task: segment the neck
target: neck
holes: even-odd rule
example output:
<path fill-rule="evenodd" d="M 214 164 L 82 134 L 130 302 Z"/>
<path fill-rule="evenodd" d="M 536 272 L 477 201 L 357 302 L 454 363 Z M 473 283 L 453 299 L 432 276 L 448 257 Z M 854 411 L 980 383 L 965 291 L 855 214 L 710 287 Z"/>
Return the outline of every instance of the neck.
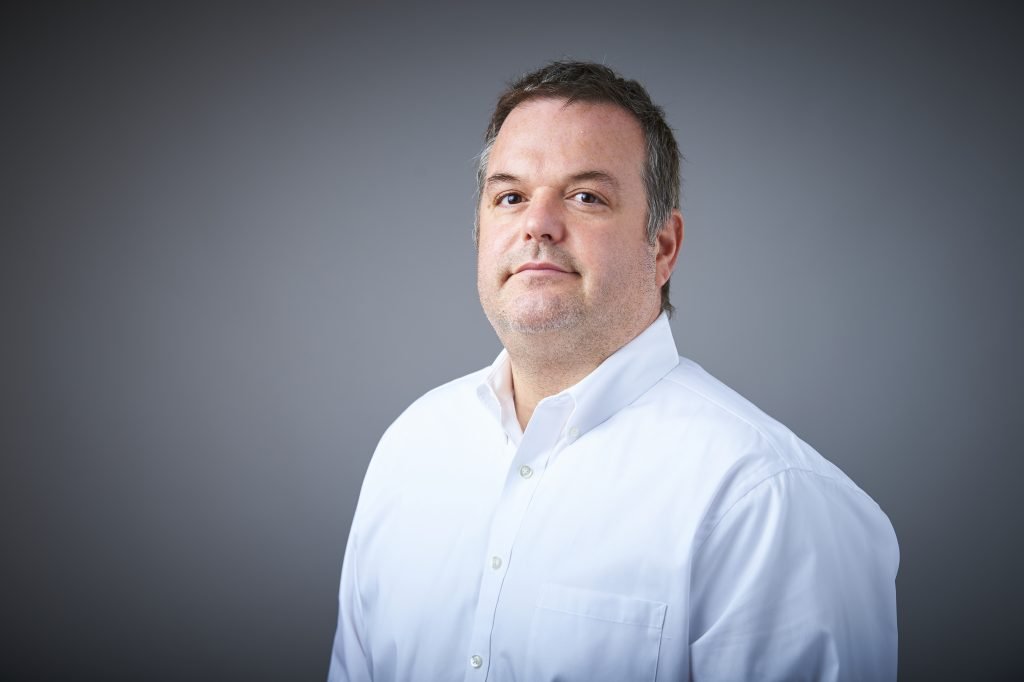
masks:
<path fill-rule="evenodd" d="M 511 365 L 513 396 L 518 422 L 524 431 L 538 403 L 546 397 L 554 395 L 579 382 L 603 362 L 607 355 L 599 359 L 593 358 L 586 362 L 576 362 L 569 365 L 565 363 L 555 363 L 520 353 L 513 354 L 510 348 L 509 352 Z"/>
<path fill-rule="evenodd" d="M 545 398 L 558 393 L 576 384 L 592 372 L 611 355 L 642 332 L 657 318 L 657 314 L 641 326 L 599 340 L 596 335 L 577 336 L 558 332 L 525 335 L 514 334 L 503 340 L 510 357 L 514 402 L 519 425 L 525 430 L 538 403 Z"/>

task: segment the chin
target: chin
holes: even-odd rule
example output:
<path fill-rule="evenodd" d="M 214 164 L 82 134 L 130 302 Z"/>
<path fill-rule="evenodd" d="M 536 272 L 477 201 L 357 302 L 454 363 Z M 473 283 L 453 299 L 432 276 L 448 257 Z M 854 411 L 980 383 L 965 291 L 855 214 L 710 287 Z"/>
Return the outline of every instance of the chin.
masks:
<path fill-rule="evenodd" d="M 575 306 L 544 306 L 538 309 L 502 311 L 499 315 L 503 327 L 514 333 L 523 334 L 541 334 L 572 329 L 581 325 L 584 317 L 582 309 Z"/>

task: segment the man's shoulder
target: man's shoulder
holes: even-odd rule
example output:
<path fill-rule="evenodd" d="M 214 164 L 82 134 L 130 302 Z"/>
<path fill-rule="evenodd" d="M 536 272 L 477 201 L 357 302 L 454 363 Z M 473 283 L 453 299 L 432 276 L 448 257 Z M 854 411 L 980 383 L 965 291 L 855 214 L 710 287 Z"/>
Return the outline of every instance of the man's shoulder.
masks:
<path fill-rule="evenodd" d="M 467 404 L 476 405 L 480 403 L 478 394 L 478 390 L 485 381 L 492 368 L 485 367 L 449 381 L 427 391 L 411 403 L 402 414 L 399 419 L 421 416 L 426 412 L 433 416 L 440 412 L 456 412 L 460 410 L 464 410 Z"/>
<path fill-rule="evenodd" d="M 392 423 L 384 434 L 385 439 L 403 432 L 422 433 L 423 429 L 443 425 L 454 419 L 463 423 L 472 416 L 475 410 L 482 408 L 478 392 L 492 368 L 486 367 L 454 379 L 429 390 L 413 401 Z"/>
<path fill-rule="evenodd" d="M 787 438 L 791 433 L 785 426 L 762 410 L 755 404 L 708 372 L 696 362 L 681 356 L 678 363 L 659 383 L 650 397 L 652 401 L 666 402 L 670 409 L 685 417 L 691 427 L 695 424 L 708 427 L 722 433 L 732 433 L 744 437 L 756 437 L 777 446 L 779 438 Z"/>
<path fill-rule="evenodd" d="M 749 400 L 714 376 L 693 360 L 680 356 L 679 363 L 665 377 L 666 385 L 676 398 L 698 402 L 710 409 L 718 411 L 754 428 L 778 425 L 778 422 L 764 412 Z"/>
<path fill-rule="evenodd" d="M 707 480 L 715 481 L 713 500 L 707 508 L 707 519 L 718 519 L 735 503 L 757 489 L 772 485 L 781 486 L 783 496 L 819 495 L 824 490 L 828 499 L 836 499 L 837 491 L 844 490 L 846 498 L 859 505 L 877 509 L 877 504 L 837 466 L 783 424 L 689 359 L 680 357 L 680 363 L 657 385 L 658 395 L 650 396 L 650 401 L 675 414 L 678 418 L 660 420 L 676 422 L 679 435 L 675 442 L 684 443 L 685 455 L 696 453 Z"/>
<path fill-rule="evenodd" d="M 451 443 L 463 439 L 481 420 L 477 418 L 483 406 L 477 395 L 478 388 L 486 379 L 489 369 L 485 368 L 449 381 L 426 392 L 407 406 L 382 434 L 370 463 L 364 483 L 364 492 L 394 485 L 396 478 L 410 473 L 417 466 L 432 459 L 421 455 L 451 454 Z"/>
<path fill-rule="evenodd" d="M 786 426 L 688 358 L 680 357 L 680 363 L 658 384 L 658 393 L 650 398 L 667 402 L 669 409 L 679 415 L 679 426 L 687 432 L 688 438 L 714 444 L 709 449 L 724 460 L 736 459 L 736 462 L 722 461 L 723 466 L 742 465 L 746 468 L 757 470 L 763 475 L 772 475 L 788 470 L 807 470 L 826 477 L 849 482 L 844 473 Z"/>

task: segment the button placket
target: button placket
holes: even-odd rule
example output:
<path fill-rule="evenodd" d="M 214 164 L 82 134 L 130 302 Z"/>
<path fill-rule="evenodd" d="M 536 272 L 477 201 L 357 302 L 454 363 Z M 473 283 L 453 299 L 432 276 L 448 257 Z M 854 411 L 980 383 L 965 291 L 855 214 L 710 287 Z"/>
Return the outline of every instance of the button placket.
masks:
<path fill-rule="evenodd" d="M 491 653 L 491 634 L 505 577 L 511 569 L 510 560 L 517 534 L 544 473 L 548 460 L 556 449 L 566 421 L 566 401 L 562 400 L 546 409 L 535 412 L 529 431 L 518 443 L 508 441 L 505 447 L 513 453 L 500 498 L 494 512 L 487 545 L 489 551 L 484 560 L 491 568 L 482 572 L 469 651 L 470 666 L 466 670 L 465 682 L 486 677 L 489 666 L 487 658 Z"/>

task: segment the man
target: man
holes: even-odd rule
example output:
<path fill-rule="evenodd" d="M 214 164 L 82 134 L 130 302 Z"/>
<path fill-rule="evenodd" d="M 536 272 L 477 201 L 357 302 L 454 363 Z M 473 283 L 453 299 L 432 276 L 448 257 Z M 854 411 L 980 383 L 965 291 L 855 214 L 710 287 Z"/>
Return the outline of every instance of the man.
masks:
<path fill-rule="evenodd" d="M 894 680 L 896 669 L 895 577 L 899 554 L 892 526 L 876 504 L 847 477 L 781 425 L 677 353 L 668 321 L 668 284 L 684 234 L 679 206 L 679 154 L 671 131 L 642 86 L 596 64 L 559 61 L 517 80 L 498 100 L 481 157 L 477 221 L 478 287 L 481 303 L 505 349 L 490 367 L 445 385 L 417 400 L 384 434 L 367 472 L 349 539 L 341 579 L 339 621 L 329 675 L 331 680 L 426 681 L 838 680 Z"/>

